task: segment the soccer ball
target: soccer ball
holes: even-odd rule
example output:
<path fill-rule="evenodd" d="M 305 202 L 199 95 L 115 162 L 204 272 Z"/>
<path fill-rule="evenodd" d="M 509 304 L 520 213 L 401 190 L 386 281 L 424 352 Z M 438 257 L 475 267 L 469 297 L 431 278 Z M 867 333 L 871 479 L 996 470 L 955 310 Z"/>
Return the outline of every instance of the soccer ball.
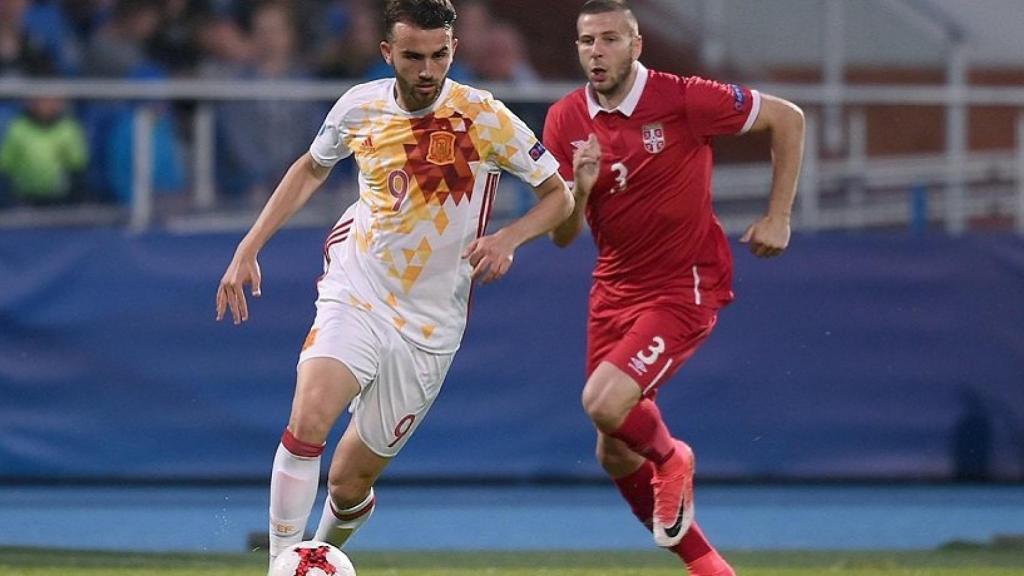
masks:
<path fill-rule="evenodd" d="M 351 562 L 345 554 L 332 545 L 318 541 L 307 541 L 291 546 L 280 553 L 271 567 L 269 576 L 356 576 L 355 570 Z"/>

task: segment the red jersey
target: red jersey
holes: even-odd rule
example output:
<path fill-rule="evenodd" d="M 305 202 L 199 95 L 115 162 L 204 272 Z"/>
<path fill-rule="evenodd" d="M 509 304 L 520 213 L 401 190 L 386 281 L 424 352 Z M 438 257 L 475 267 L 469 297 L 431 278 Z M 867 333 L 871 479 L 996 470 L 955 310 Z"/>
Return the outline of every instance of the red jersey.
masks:
<path fill-rule="evenodd" d="M 732 257 L 724 231 L 713 212 L 711 194 L 712 168 L 711 136 L 744 133 L 755 123 L 760 105 L 760 94 L 741 86 L 724 84 L 696 77 L 683 77 L 646 69 L 638 61 L 636 82 L 625 99 L 615 110 L 602 110 L 587 86 L 571 93 L 550 107 L 545 125 L 544 144 L 561 164 L 560 173 L 568 182 L 573 180 L 572 159 L 575 148 L 583 144 L 591 133 L 596 134 L 602 150 L 601 172 L 589 198 L 585 214 L 599 251 L 594 277 L 603 294 L 630 303 L 648 301 L 657 295 L 718 308 L 732 301 Z"/>

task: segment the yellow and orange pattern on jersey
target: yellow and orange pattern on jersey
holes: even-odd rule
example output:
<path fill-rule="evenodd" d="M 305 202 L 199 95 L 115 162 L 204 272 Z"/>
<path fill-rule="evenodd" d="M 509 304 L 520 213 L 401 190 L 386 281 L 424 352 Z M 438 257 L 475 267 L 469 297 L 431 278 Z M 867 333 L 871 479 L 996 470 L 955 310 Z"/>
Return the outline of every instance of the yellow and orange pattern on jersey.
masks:
<path fill-rule="evenodd" d="M 425 350 L 441 353 L 456 351 L 464 331 L 471 281 L 469 264 L 460 257 L 470 242 L 485 232 L 501 170 L 508 171 L 534 187 L 557 172 L 557 163 L 526 125 L 488 93 L 447 80 L 437 101 L 428 109 L 411 113 L 400 109 L 394 97 L 394 78 L 355 86 L 335 104 L 309 151 L 315 161 L 328 167 L 353 154 L 359 169 L 359 200 L 345 211 L 324 247 L 325 273 L 318 286 L 321 299 L 340 301 L 374 313 L 390 322 L 404 337 Z"/>

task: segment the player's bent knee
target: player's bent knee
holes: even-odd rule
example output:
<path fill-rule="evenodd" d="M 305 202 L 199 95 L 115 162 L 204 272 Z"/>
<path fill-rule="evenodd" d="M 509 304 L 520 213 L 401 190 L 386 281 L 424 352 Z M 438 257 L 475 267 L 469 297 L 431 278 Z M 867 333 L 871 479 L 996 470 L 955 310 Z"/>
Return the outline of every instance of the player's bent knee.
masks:
<path fill-rule="evenodd" d="M 308 442 L 324 442 L 333 426 L 349 402 L 359 391 L 359 386 L 351 372 L 341 363 L 332 359 L 314 358 L 300 364 L 298 381 L 292 405 L 288 427 L 296 437 Z"/>
<path fill-rule="evenodd" d="M 585 406 L 586 412 L 594 424 L 603 432 L 609 433 L 615 430 L 617 422 L 615 415 L 617 413 L 611 407 L 599 402 Z"/>
<path fill-rule="evenodd" d="M 328 422 L 323 418 L 308 414 L 296 414 L 293 410 L 293 414 L 289 421 L 288 428 L 294 437 L 304 442 L 315 444 L 321 444 L 325 442 L 332 426 L 332 422 Z"/>
<path fill-rule="evenodd" d="M 331 499 L 335 506 L 340 509 L 349 508 L 356 505 L 365 500 L 372 486 L 372 478 L 355 477 L 341 479 L 329 478 L 328 488 Z"/>
<path fill-rule="evenodd" d="M 583 406 L 585 411 L 601 432 L 610 433 L 619 427 L 628 412 L 630 407 L 619 402 L 614 398 L 606 394 L 593 394 L 588 396 L 585 391 L 583 399 Z"/>
<path fill-rule="evenodd" d="M 593 419 L 597 416 L 603 415 L 607 408 L 607 399 L 604 393 L 606 387 L 599 381 L 592 380 L 585 385 L 581 398 L 581 402 L 585 412 Z"/>

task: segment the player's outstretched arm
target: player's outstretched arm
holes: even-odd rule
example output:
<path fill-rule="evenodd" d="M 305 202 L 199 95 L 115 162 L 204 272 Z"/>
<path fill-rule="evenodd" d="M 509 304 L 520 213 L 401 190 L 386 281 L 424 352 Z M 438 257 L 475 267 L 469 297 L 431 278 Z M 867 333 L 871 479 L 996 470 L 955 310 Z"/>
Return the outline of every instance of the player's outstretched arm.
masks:
<path fill-rule="evenodd" d="M 274 233 L 296 212 L 303 206 L 329 175 L 330 169 L 319 164 L 307 153 L 293 163 L 261 212 L 253 226 L 239 244 L 231 261 L 219 284 L 216 297 L 216 320 L 221 321 L 229 308 L 235 325 L 248 320 L 248 309 L 244 291 L 245 285 L 250 285 L 254 297 L 260 297 L 261 274 L 257 260 L 258 252 Z"/>
<path fill-rule="evenodd" d="M 472 278 L 488 283 L 498 279 L 506 274 L 512 263 L 515 249 L 526 242 L 550 231 L 567 218 L 573 211 L 573 198 L 562 178 L 556 173 L 533 189 L 540 200 L 529 212 L 494 234 L 476 239 L 467 248 L 463 254 L 473 268 Z"/>
<path fill-rule="evenodd" d="M 792 102 L 762 93 L 760 112 L 751 130 L 756 131 L 767 130 L 771 132 L 771 144 L 773 168 L 773 177 L 768 209 L 765 215 L 749 227 L 739 240 L 748 244 L 751 252 L 759 257 L 776 257 L 787 248 L 790 238 L 790 219 L 803 157 L 805 125 L 803 111 Z"/>
<path fill-rule="evenodd" d="M 574 207 L 570 216 L 551 232 L 551 238 L 556 245 L 564 248 L 571 244 L 578 236 L 582 230 L 587 201 L 598 176 L 600 167 L 601 149 L 596 136 L 592 133 L 584 144 L 575 150 L 573 157 L 573 166 L 574 184 L 573 189 Z"/>

